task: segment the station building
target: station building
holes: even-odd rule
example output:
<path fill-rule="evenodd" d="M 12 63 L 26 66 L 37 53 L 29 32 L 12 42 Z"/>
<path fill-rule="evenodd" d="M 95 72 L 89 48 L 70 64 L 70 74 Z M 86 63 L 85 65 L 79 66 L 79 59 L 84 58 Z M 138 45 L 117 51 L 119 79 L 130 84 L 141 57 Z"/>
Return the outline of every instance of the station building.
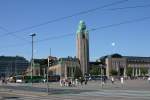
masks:
<path fill-rule="evenodd" d="M 80 59 L 69 57 L 65 58 L 59 58 L 58 62 L 56 62 L 58 63 L 50 67 L 49 68 L 49 75 L 59 75 L 61 79 L 62 78 L 70 78 L 74 77 L 76 71 L 80 69 L 80 65 L 79 60 Z"/>
<path fill-rule="evenodd" d="M 129 68 L 132 74 L 130 75 L 134 77 L 137 76 L 143 76 L 143 74 L 147 74 L 147 76 L 150 71 L 149 68 L 150 70 L 150 57 L 145 57 L 129 56 L 123 56 L 119 54 L 111 54 L 113 55 L 109 55 L 104 57 L 103 58 L 105 62 L 106 70 L 106 74 L 108 77 L 112 74 L 110 74 L 111 70 L 116 70 L 118 74 L 118 76 L 122 76 L 126 77 L 127 75 L 127 69 L 129 72 Z M 142 72 L 144 68 L 145 71 L 146 69 L 146 73 L 144 73 Z"/>

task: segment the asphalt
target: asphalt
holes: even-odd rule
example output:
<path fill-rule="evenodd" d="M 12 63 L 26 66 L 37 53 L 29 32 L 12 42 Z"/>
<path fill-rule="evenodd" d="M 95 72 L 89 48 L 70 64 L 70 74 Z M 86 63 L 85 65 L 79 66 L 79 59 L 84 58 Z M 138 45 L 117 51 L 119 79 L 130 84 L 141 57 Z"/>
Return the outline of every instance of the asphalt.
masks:
<path fill-rule="evenodd" d="M 84 85 L 82 86 L 80 85 L 76 87 L 63 87 L 59 86 L 59 83 L 49 83 L 49 93 L 45 92 L 47 91 L 46 84 L 40 83 L 33 84 L 32 86 L 29 84 L 16 84 L 12 83 L 5 85 L 1 85 L 0 88 L 0 100 L 150 100 L 150 85 L 147 80 L 126 80 L 123 86 L 121 85 L 119 81 L 116 81 L 114 85 L 109 82 L 102 87 L 99 81 L 94 81 L 88 82 L 88 85 Z"/>

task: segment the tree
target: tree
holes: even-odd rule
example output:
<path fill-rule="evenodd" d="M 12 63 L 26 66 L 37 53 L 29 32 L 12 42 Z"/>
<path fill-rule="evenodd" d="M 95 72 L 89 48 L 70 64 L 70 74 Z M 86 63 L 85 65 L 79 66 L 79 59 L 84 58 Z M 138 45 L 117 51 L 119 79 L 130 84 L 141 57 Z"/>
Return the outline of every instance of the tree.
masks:
<path fill-rule="evenodd" d="M 118 75 L 118 74 L 117 70 L 113 69 L 110 70 L 110 75 L 114 76 Z"/>
<path fill-rule="evenodd" d="M 127 67 L 127 68 L 126 72 L 127 76 L 132 76 L 132 68 L 131 67 Z"/>
<path fill-rule="evenodd" d="M 79 77 L 83 77 L 82 73 L 80 69 L 81 68 L 76 67 L 75 69 L 74 76 L 75 80 L 77 78 L 78 80 Z"/>
<path fill-rule="evenodd" d="M 147 73 L 148 75 L 148 68 L 142 67 L 139 69 L 141 70 L 141 74 L 145 76 Z"/>
<path fill-rule="evenodd" d="M 101 72 L 99 67 L 94 67 L 88 72 L 92 75 L 100 75 L 101 73 Z"/>

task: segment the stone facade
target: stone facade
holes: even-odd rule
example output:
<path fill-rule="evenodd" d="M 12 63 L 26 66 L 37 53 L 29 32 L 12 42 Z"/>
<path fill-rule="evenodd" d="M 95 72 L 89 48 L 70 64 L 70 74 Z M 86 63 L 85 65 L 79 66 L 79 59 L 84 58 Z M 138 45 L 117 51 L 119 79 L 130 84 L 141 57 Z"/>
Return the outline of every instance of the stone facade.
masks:
<path fill-rule="evenodd" d="M 78 68 L 80 68 L 79 60 L 77 58 L 73 58 L 69 57 L 67 58 L 60 58 L 57 64 L 50 67 L 49 68 L 49 74 L 52 75 L 58 75 L 62 78 L 70 78 L 74 77 L 75 70 Z"/>
<path fill-rule="evenodd" d="M 116 70 L 118 72 L 118 76 L 122 76 L 126 77 L 127 75 L 127 70 L 129 67 L 132 71 L 132 75 L 130 76 L 134 77 L 141 76 L 142 74 L 141 70 L 142 68 L 146 68 L 147 69 L 147 73 L 150 68 L 150 57 L 142 57 L 126 56 L 122 56 L 118 54 L 112 54 L 114 55 L 107 56 L 105 60 L 106 68 L 106 74 L 108 78 L 110 75 L 110 71 L 112 70 Z"/>
<path fill-rule="evenodd" d="M 34 76 L 40 76 L 40 72 L 41 74 L 40 69 L 40 64 L 36 63 L 35 62 L 32 70 L 31 67 L 31 66 L 27 68 L 26 73 L 27 76 L 30 76 L 32 74 Z M 31 73 L 32 72 L 34 73 Z"/>
<path fill-rule="evenodd" d="M 110 57 L 106 58 L 106 74 L 109 78 L 111 70 L 116 70 L 118 72 L 118 76 L 126 76 L 126 59 L 124 58 L 115 58 Z M 120 71 L 121 71 L 121 72 L 120 73 Z M 122 73 L 122 71 L 123 71 L 123 72 Z"/>

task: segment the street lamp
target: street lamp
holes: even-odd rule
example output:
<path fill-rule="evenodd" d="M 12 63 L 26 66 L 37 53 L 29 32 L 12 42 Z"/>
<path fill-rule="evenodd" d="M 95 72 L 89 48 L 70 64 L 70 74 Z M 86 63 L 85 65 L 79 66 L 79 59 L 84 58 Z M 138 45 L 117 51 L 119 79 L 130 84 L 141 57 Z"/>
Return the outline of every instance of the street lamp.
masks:
<path fill-rule="evenodd" d="M 49 95 L 49 81 L 48 83 L 49 77 L 48 78 L 49 75 L 49 68 L 52 64 L 52 62 L 51 57 L 50 59 L 51 55 L 51 47 L 50 50 L 50 56 L 49 55 L 48 60 L 47 73 L 47 92 Z"/>
<path fill-rule="evenodd" d="M 102 67 L 104 66 L 99 63 L 102 61 L 98 60 L 100 69 L 100 73 L 101 83 L 102 89 L 103 87 L 103 74 Z"/>
<path fill-rule="evenodd" d="M 101 71 L 101 85 L 103 89 L 103 74 L 102 67 L 104 66 L 100 65 Z"/>
<path fill-rule="evenodd" d="M 32 52 L 31 65 L 31 84 L 32 82 L 33 76 L 33 72 L 34 62 L 34 58 L 33 60 L 34 55 L 33 51 L 34 45 L 34 39 L 33 41 L 35 35 L 36 37 L 36 34 L 34 33 L 30 35 L 32 38 Z"/>

